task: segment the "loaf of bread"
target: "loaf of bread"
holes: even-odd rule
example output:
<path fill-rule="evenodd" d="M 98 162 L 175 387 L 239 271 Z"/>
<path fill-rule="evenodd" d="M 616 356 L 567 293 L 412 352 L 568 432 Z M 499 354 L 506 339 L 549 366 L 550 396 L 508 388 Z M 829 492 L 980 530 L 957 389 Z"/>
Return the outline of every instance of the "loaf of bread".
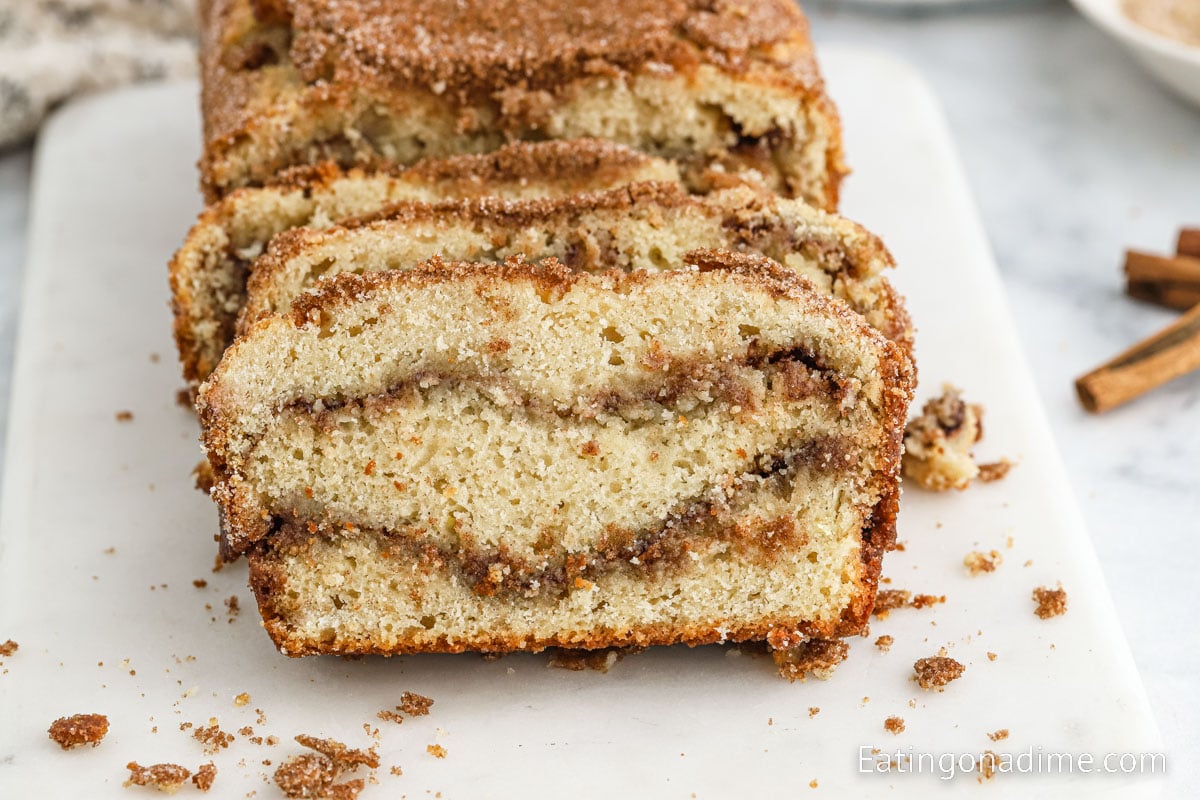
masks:
<path fill-rule="evenodd" d="M 314 167 L 291 169 L 269 180 L 264 187 L 239 189 L 204 210 L 169 265 L 175 336 L 185 379 L 192 390 L 208 376 L 233 338 L 235 322 L 245 300 L 245 285 L 249 268 L 274 235 L 297 226 L 327 227 L 346 217 L 377 213 L 388 205 L 405 200 L 433 202 L 440 200 L 486 196 L 524 198 L 602 190 L 641 181 L 679 182 L 679 173 L 674 163 L 645 155 L 632 149 L 597 139 L 510 144 L 493 153 L 426 160 L 409 168 L 353 169 L 344 172 L 330 162 Z"/>
<path fill-rule="evenodd" d="M 288 655 L 528 650 L 770 639 L 780 643 L 858 633 L 870 615 L 882 553 L 893 543 L 901 438 L 912 385 L 911 363 L 902 348 L 796 272 L 763 258 L 724 251 L 663 252 L 665 270 L 590 274 L 549 261 L 533 266 L 516 257 L 502 264 L 429 263 L 401 271 L 342 274 L 298 298 L 287 313 L 261 319 L 245 330 L 198 393 L 205 448 L 215 473 L 226 555 L 245 551 L 266 629 Z"/>
<path fill-rule="evenodd" d="M 792 0 L 563 0 L 338 0 L 200 0 L 204 137 L 201 184 L 211 202 L 236 187 L 262 185 L 290 167 L 332 160 L 342 165 L 411 164 L 425 158 L 494 150 L 509 141 L 599 137 L 679 161 L 690 187 L 698 191 L 721 183 L 728 174 L 752 170 L 772 189 L 828 209 L 835 209 L 843 167 L 839 119 L 823 88 L 802 14 Z"/>

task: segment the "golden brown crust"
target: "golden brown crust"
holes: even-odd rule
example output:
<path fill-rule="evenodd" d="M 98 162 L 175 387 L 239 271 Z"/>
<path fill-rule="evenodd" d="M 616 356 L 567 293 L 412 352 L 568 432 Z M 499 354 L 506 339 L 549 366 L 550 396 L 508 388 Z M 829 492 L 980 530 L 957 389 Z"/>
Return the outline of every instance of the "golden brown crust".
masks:
<path fill-rule="evenodd" d="M 582 0 L 549 4 L 507 0 L 345 0 L 334 4 L 309 0 L 265 3 L 252 0 L 202 0 L 200 7 L 205 153 L 201 164 L 206 194 L 213 200 L 233 185 L 260 183 L 282 169 L 333 154 L 350 161 L 373 158 L 361 142 L 335 141 L 340 131 L 326 129 L 324 140 L 310 142 L 306 152 L 276 152 L 241 176 L 231 168 L 231 153 L 248 139 L 280 140 L 289 119 L 337 119 L 374 106 L 403 111 L 418 97 L 445 103 L 461 112 L 460 127 L 480 126 L 482 115 L 509 138 L 547 138 L 540 121 L 545 111 L 584 83 L 666 71 L 688 80 L 701 64 L 735 76 L 746 85 L 783 88 L 824 118 L 832 130 L 825 155 L 829 174 L 823 197 L 811 198 L 829 208 L 836 207 L 838 181 L 843 171 L 837 115 L 824 93 L 803 15 L 790 0 Z"/>

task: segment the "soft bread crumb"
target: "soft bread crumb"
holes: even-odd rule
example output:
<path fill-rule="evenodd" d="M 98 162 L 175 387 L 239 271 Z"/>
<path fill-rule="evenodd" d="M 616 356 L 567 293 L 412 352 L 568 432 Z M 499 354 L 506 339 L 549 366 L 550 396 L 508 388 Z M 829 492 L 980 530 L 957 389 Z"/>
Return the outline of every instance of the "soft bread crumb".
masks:
<path fill-rule="evenodd" d="M 965 666 L 951 657 L 939 656 L 920 658 L 914 664 L 915 679 L 923 689 L 937 689 L 941 691 L 943 687 L 952 681 L 958 679 L 965 671 Z"/>
<path fill-rule="evenodd" d="M 50 726 L 48 730 L 49 737 L 65 751 L 89 744 L 93 747 L 97 747 L 108 732 L 109 722 L 106 716 L 101 714 L 77 714 L 72 716 L 57 719 Z"/>
<path fill-rule="evenodd" d="M 926 402 L 920 415 L 909 422 L 906 428 L 904 440 L 903 474 L 923 487 L 934 491 L 965 490 L 980 472 L 970 451 L 983 436 L 982 421 L 984 410 L 982 405 L 964 403 L 959 389 L 948 384 L 943 387 L 943 394 Z"/>
<path fill-rule="evenodd" d="M 997 550 L 992 550 L 987 554 L 977 551 L 973 551 L 964 556 L 963 563 L 972 576 L 994 572 L 1003 559 L 1002 555 Z"/>

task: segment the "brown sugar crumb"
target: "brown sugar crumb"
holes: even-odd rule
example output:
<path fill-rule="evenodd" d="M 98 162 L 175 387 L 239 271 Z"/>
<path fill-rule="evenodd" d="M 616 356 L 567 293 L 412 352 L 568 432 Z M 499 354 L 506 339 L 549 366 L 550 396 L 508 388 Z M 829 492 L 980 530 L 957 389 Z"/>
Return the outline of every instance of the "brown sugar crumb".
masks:
<path fill-rule="evenodd" d="M 19 644 L 13 640 L 9 639 L 2 644 L 0 644 L 0 657 L 11 657 L 19 650 Z"/>
<path fill-rule="evenodd" d="M 147 767 L 142 767 L 136 761 L 127 763 L 126 768 L 130 771 L 130 775 L 123 785 L 127 787 L 131 785 L 148 786 L 164 792 L 173 792 L 178 790 L 191 775 L 191 771 L 180 765 L 168 763 L 155 764 Z"/>
<path fill-rule="evenodd" d="M 980 473 L 970 450 L 982 437 L 983 406 L 963 402 L 960 390 L 948 384 L 943 387 L 943 394 L 926 402 L 920 415 L 909 422 L 905 429 L 903 465 L 904 476 L 932 491 L 965 490 Z"/>
<path fill-rule="evenodd" d="M 48 736 L 64 750 L 69 750 L 89 744 L 96 748 L 109 730 L 109 722 L 106 716 L 101 714 L 78 714 L 57 719 L 49 726 Z"/>
<path fill-rule="evenodd" d="M 901 718 L 897 716 L 889 716 L 884 722 L 884 728 L 886 730 L 894 735 L 898 735 L 905 730 L 905 721 Z"/>
<path fill-rule="evenodd" d="M 946 595 L 918 594 L 912 598 L 910 606 L 916 609 L 922 609 L 932 605 L 945 603 L 946 599 Z"/>
<path fill-rule="evenodd" d="M 290 757 L 275 770 L 274 781 L 282 793 L 289 798 L 318 798 L 329 797 L 337 772 L 331 759 L 319 753 L 305 753 Z"/>
<path fill-rule="evenodd" d="M 224 601 L 227 609 L 227 613 L 231 622 L 237 617 L 240 611 L 240 606 L 238 597 L 236 595 L 232 595 Z"/>
<path fill-rule="evenodd" d="M 1037 604 L 1035 614 L 1043 620 L 1062 615 L 1067 611 L 1067 595 L 1061 585 L 1057 588 L 1039 587 L 1033 590 L 1032 597 Z"/>
<path fill-rule="evenodd" d="M 820 713 L 820 707 L 809 707 L 808 712 L 809 717 L 812 718 L 816 716 L 816 715 Z"/>
<path fill-rule="evenodd" d="M 244 737 L 250 737 L 254 735 L 254 729 L 250 726 L 246 725 L 248 726 L 244 726 L 238 730 L 238 734 Z"/>
<path fill-rule="evenodd" d="M 402 724 L 404 721 L 404 716 L 397 711 L 385 710 L 387 709 L 378 711 L 376 716 L 381 720 L 386 721 L 393 722 L 397 724 Z"/>
<path fill-rule="evenodd" d="M 924 689 L 936 688 L 940 690 L 948 683 L 959 678 L 965 671 L 965 666 L 952 658 L 941 656 L 919 658 L 913 666 L 917 682 Z"/>
<path fill-rule="evenodd" d="M 191 582 L 193 586 L 198 589 L 203 589 L 207 587 L 207 581 L 204 579 L 196 579 Z"/>
<path fill-rule="evenodd" d="M 989 483 L 1001 480 L 1006 477 L 1013 467 L 1013 463 L 1007 459 L 1002 459 L 998 461 L 978 465 L 979 474 L 977 479 L 983 482 Z"/>
<path fill-rule="evenodd" d="M 234 739 L 233 735 L 220 729 L 214 719 L 207 727 L 196 726 L 191 736 L 202 744 L 205 753 L 210 755 L 228 747 Z"/>
<path fill-rule="evenodd" d="M 401 697 L 401 702 L 398 709 L 409 716 L 423 716 L 428 714 L 435 700 L 412 692 L 405 691 Z"/>
<path fill-rule="evenodd" d="M 437 758 L 442 759 L 446 758 L 447 752 L 443 746 L 439 744 L 431 744 L 426 747 L 427 752 Z"/>
<path fill-rule="evenodd" d="M 351 800 L 359 795 L 365 784 L 360 778 L 338 784 L 333 783 L 343 772 L 352 771 L 362 764 L 375 770 L 380 764 L 374 749 L 366 751 L 350 748 L 341 742 L 304 735 L 295 736 L 297 742 L 316 752 L 293 755 L 277 768 L 273 778 L 281 791 L 289 798 L 330 798 L 334 800 Z"/>
<path fill-rule="evenodd" d="M 1005 740 L 1009 737 L 1009 729 L 1000 729 L 998 730 L 987 734 L 988 738 L 993 742 Z"/>
<path fill-rule="evenodd" d="M 992 780 L 995 776 L 997 764 L 1000 758 L 998 754 L 991 750 L 985 750 L 981 756 L 978 765 L 979 776 L 976 780 L 980 783 Z"/>
<path fill-rule="evenodd" d="M 251 697 L 249 693 L 243 692 L 235 696 L 233 700 L 234 706 L 243 707 L 247 705 L 251 702 Z"/>
<path fill-rule="evenodd" d="M 132 412 L 127 410 L 124 410 L 116 412 L 115 417 L 118 422 L 129 422 L 133 420 L 134 416 Z"/>
<path fill-rule="evenodd" d="M 780 676 L 786 678 L 790 681 L 805 680 L 808 674 L 822 680 L 828 679 L 833 673 L 835 667 L 845 659 L 849 651 L 849 644 L 839 640 L 811 639 L 796 646 L 772 651 L 772 657 L 779 671 Z"/>
<path fill-rule="evenodd" d="M 977 551 L 973 551 L 964 556 L 963 563 L 973 577 L 983 573 L 990 573 L 995 571 L 1003 559 L 1001 554 L 997 550 L 992 550 L 987 554 Z"/>
<path fill-rule="evenodd" d="M 875 642 L 875 646 L 882 652 L 888 652 L 893 644 L 894 642 L 894 637 L 890 635 L 880 635 Z"/>
<path fill-rule="evenodd" d="M 206 792 L 210 789 L 215 779 L 217 773 L 217 769 L 214 763 L 209 762 L 198 767 L 196 772 L 191 778 L 192 782 L 200 792 Z"/>
<path fill-rule="evenodd" d="M 873 614 L 883 620 L 891 611 L 908 605 L 911 599 L 911 591 L 896 589 L 886 589 L 877 592 Z"/>
<path fill-rule="evenodd" d="M 989 651 L 985 654 L 989 661 L 994 662 L 999 657 L 996 653 Z"/>

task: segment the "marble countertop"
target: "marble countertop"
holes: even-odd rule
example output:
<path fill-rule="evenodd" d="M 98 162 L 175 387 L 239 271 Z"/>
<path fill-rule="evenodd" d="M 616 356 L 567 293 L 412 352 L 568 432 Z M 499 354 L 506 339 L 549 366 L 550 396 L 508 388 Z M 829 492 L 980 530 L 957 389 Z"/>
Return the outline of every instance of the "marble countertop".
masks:
<path fill-rule="evenodd" d="M 1200 222 L 1200 111 L 1165 93 L 1117 46 L 1077 15 L 1064 0 L 1014 0 L 983 3 L 961 11 L 882 12 L 841 0 L 810 0 L 806 4 L 817 43 L 857 44 L 892 52 L 917 66 L 943 102 L 996 255 L 1020 335 L 1102 564 L 1122 625 L 1132 646 L 1171 756 L 1170 796 L 1200 796 L 1200 777 L 1184 760 L 1200 746 L 1200 635 L 1189 613 L 1194 575 L 1200 564 L 1194 541 L 1200 533 L 1200 374 L 1190 375 L 1127 407 L 1098 418 L 1085 414 L 1074 399 L 1073 378 L 1170 321 L 1172 313 L 1134 302 L 1123 295 L 1120 266 L 1124 247 L 1168 251 L 1180 224 Z M 31 157 L 27 148 L 0 154 L 0 446 L 4 437 L 24 249 Z"/>

